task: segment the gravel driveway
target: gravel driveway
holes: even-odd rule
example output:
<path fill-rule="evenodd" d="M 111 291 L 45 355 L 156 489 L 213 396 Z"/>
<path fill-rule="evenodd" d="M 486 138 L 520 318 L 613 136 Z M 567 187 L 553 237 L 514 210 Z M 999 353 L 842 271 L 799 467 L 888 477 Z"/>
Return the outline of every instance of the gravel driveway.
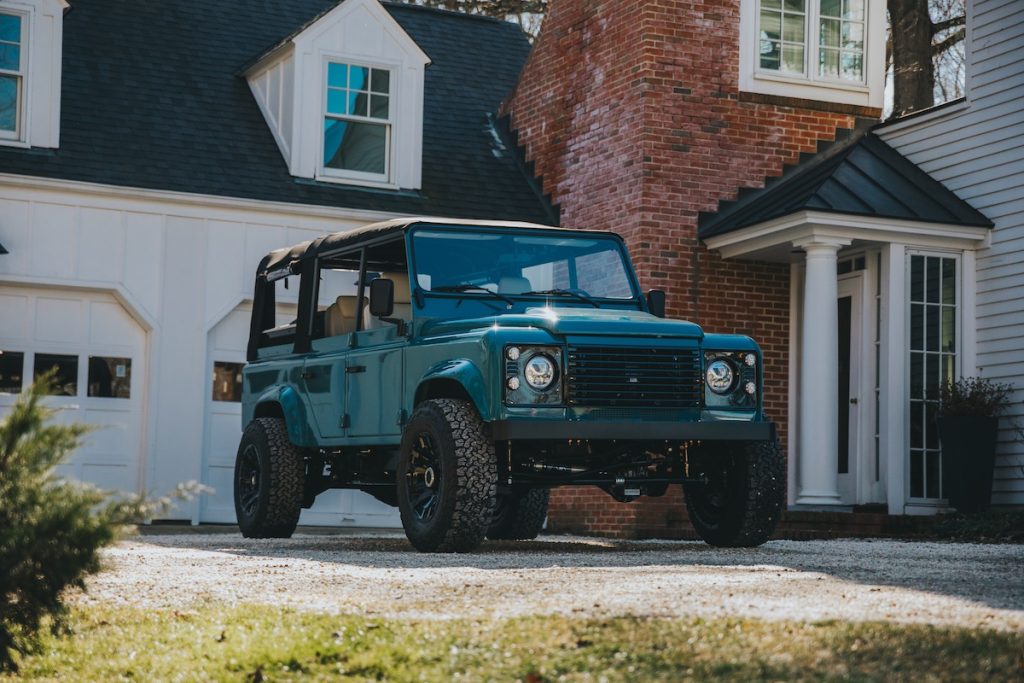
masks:
<path fill-rule="evenodd" d="M 298 534 L 290 540 L 246 540 L 235 534 L 142 535 L 104 551 L 107 570 L 89 580 L 87 593 L 76 600 L 144 606 L 186 608 L 208 602 L 274 604 L 315 611 L 423 618 L 478 618 L 557 613 L 590 617 L 633 615 L 661 617 L 730 616 L 807 620 L 889 620 L 1024 631 L 1024 546 L 907 542 L 886 540 L 774 541 L 752 550 L 720 550 L 698 542 L 652 541 L 634 542 L 548 536 L 534 542 L 486 543 L 479 552 L 465 555 L 416 554 L 400 534 L 344 535 Z"/>

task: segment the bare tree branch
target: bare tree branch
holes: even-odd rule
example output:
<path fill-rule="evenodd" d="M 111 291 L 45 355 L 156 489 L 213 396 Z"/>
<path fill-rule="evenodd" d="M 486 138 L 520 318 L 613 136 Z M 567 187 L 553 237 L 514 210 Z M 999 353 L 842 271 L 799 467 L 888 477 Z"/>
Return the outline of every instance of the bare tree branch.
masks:
<path fill-rule="evenodd" d="M 966 25 L 966 15 L 959 15 L 935 22 L 932 23 L 933 34 L 941 33 L 943 31 L 956 27 L 961 27 Z"/>
<path fill-rule="evenodd" d="M 965 37 L 965 28 L 961 28 L 961 29 L 951 34 L 939 42 L 932 45 L 932 55 L 937 56 L 942 55 L 952 47 L 963 40 Z"/>

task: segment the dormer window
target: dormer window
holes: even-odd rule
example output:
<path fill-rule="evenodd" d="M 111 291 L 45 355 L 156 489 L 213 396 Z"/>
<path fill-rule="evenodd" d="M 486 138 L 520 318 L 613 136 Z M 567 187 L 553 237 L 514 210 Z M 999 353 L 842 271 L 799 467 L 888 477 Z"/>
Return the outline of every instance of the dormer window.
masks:
<path fill-rule="evenodd" d="M 865 0 L 760 0 L 759 25 L 759 70 L 816 79 L 861 83 L 864 81 L 865 21 Z M 808 34 L 817 36 L 816 44 L 808 44 Z M 808 27 L 816 27 L 816 31 L 809 31 Z"/>
<path fill-rule="evenodd" d="M 243 72 L 292 176 L 316 181 L 391 190 L 421 188 L 422 172 L 424 70 L 431 60 L 377 0 L 345 0 L 265 53 Z"/>
<path fill-rule="evenodd" d="M 17 140 L 21 138 L 24 83 L 26 68 L 24 49 L 27 23 L 23 15 L 5 12 L 0 12 L 0 137 Z"/>
<path fill-rule="evenodd" d="M 784 97 L 824 101 L 880 108 L 884 83 L 885 5 L 884 0 L 741 0 L 740 47 L 740 90 Z"/>
<path fill-rule="evenodd" d="M 387 181 L 389 174 L 392 120 L 391 115 L 391 70 L 362 65 L 327 62 L 323 150 L 323 173 L 328 176 L 374 181 Z"/>

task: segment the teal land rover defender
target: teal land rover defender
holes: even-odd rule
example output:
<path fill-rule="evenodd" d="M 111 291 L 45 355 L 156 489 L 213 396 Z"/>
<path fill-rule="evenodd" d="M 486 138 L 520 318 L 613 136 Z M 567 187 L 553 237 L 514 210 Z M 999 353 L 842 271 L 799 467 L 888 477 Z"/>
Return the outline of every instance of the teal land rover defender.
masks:
<path fill-rule="evenodd" d="M 762 410 L 762 356 L 757 343 L 745 336 L 704 334 L 696 323 L 664 319 L 664 292 L 642 294 L 621 238 L 613 233 L 563 229 L 527 224 L 403 218 L 330 235 L 267 255 L 258 266 L 243 395 L 243 433 L 236 460 L 234 495 L 239 526 L 246 537 L 289 537 L 303 509 L 329 488 L 360 489 L 399 509 L 408 540 L 420 551 L 470 552 L 485 539 L 533 539 L 544 525 L 551 487 L 594 484 L 619 501 L 664 494 L 671 483 L 682 484 L 691 522 L 708 544 L 749 547 L 766 541 L 781 516 L 786 471 L 774 429 Z"/>

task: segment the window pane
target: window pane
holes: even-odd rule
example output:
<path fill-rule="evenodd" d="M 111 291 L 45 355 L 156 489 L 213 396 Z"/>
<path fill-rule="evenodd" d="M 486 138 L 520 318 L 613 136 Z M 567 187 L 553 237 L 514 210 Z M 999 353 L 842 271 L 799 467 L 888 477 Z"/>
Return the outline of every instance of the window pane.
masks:
<path fill-rule="evenodd" d="M 911 474 L 910 479 L 911 497 L 919 498 L 924 497 L 924 486 L 923 463 L 924 453 L 920 451 L 912 451 L 910 456 Z"/>
<path fill-rule="evenodd" d="M 924 350 L 923 338 L 924 322 L 924 304 L 911 304 L 911 316 L 910 320 L 911 344 L 910 348 L 913 350 Z"/>
<path fill-rule="evenodd" d="M 820 37 L 819 42 L 821 46 L 825 47 L 838 48 L 840 45 L 840 20 L 823 19 L 820 23 Z"/>
<path fill-rule="evenodd" d="M 858 81 L 863 80 L 863 57 L 861 53 L 855 53 L 843 52 L 841 58 L 841 75 L 843 79 Z"/>
<path fill-rule="evenodd" d="M 805 0 L 784 0 L 784 9 L 788 12 L 796 11 L 797 12 L 805 12 L 806 4 Z"/>
<path fill-rule="evenodd" d="M 923 397 L 924 389 L 924 355 L 920 353 L 910 353 L 910 394 L 911 398 L 919 398 Z"/>
<path fill-rule="evenodd" d="M 14 71 L 18 71 L 20 67 L 20 47 L 15 44 L 0 42 L 0 69 Z"/>
<path fill-rule="evenodd" d="M 0 41 L 20 43 L 21 39 L 21 17 L 16 15 L 6 14 L 0 14 Z"/>
<path fill-rule="evenodd" d="M 911 256 L 911 274 L 910 295 L 911 301 L 919 302 L 924 301 L 924 256 Z"/>
<path fill-rule="evenodd" d="M 837 78 L 839 74 L 839 51 L 833 49 L 821 48 L 819 52 L 819 75 L 827 77 Z"/>
<path fill-rule="evenodd" d="M 767 39 L 778 40 L 781 36 L 781 14 L 776 12 L 762 11 L 761 16 L 761 25 L 762 39 Z"/>
<path fill-rule="evenodd" d="M 796 15 L 786 14 L 784 21 L 784 32 L 783 39 L 788 42 L 804 43 L 804 39 L 805 19 L 803 15 Z"/>
<path fill-rule="evenodd" d="M 326 119 L 325 124 L 324 141 L 324 165 L 330 168 L 359 171 L 369 173 L 381 174 L 385 173 L 387 126 L 378 124 Z"/>
<path fill-rule="evenodd" d="M 928 498 L 941 498 L 939 483 L 940 461 L 940 456 L 939 451 L 933 450 L 926 453 L 926 494 Z"/>
<path fill-rule="evenodd" d="M 777 9 L 781 8 L 781 0 L 762 0 L 761 4 L 762 8 L 772 8 Z"/>
<path fill-rule="evenodd" d="M 819 0 L 820 13 L 822 16 L 835 17 L 840 17 L 842 10 L 842 4 L 841 0 Z"/>
<path fill-rule="evenodd" d="M 328 86 L 335 87 L 346 88 L 348 83 L 347 74 L 348 67 L 344 64 L 330 63 L 328 66 Z"/>
<path fill-rule="evenodd" d="M 368 105 L 369 95 L 365 93 L 361 93 L 350 91 L 349 94 L 349 113 L 353 115 L 362 116 L 368 116 Z"/>
<path fill-rule="evenodd" d="M 777 70 L 780 68 L 780 43 L 773 41 L 761 41 L 761 48 L 760 66 L 764 69 Z"/>
<path fill-rule="evenodd" d="M 924 418 L 924 403 L 917 401 L 911 401 L 910 426 L 910 443 L 912 449 L 918 449 L 923 448 L 924 440 L 923 432 Z"/>
<path fill-rule="evenodd" d="M 20 393 L 23 383 L 23 374 L 24 354 L 21 352 L 5 351 L 0 351 L 0 394 L 15 394 Z"/>
<path fill-rule="evenodd" d="M 942 264 L 942 303 L 947 304 L 956 304 L 956 276 L 955 271 L 957 262 L 953 259 L 943 259 Z"/>
<path fill-rule="evenodd" d="M 389 97 L 385 95 L 375 95 L 377 94 L 371 96 L 371 103 L 370 116 L 374 118 L 385 119 L 389 118 Z"/>
<path fill-rule="evenodd" d="M 117 398 L 126 399 L 130 398 L 131 368 L 131 358 L 89 356 L 88 373 L 88 396 L 93 397 Z"/>
<path fill-rule="evenodd" d="M 841 31 L 842 35 L 842 47 L 851 50 L 855 50 L 859 51 L 863 49 L 863 24 L 859 23 L 843 22 Z"/>
<path fill-rule="evenodd" d="M 925 335 L 926 349 L 929 351 L 938 351 L 940 343 L 940 331 L 939 331 L 941 316 L 941 307 L 935 306 L 927 306 L 926 317 L 926 328 Z"/>
<path fill-rule="evenodd" d="M 4 76 L 0 76 L 0 130 L 9 131 L 17 131 L 18 92 L 19 82 L 19 77 Z"/>
<path fill-rule="evenodd" d="M 34 376 L 37 380 L 41 375 L 56 367 L 56 374 L 53 379 L 53 386 L 49 395 L 68 396 L 77 396 L 78 356 L 71 355 L 49 354 L 36 353 L 34 361 Z"/>
<path fill-rule="evenodd" d="M 352 65 L 349 71 L 349 88 L 353 90 L 368 90 L 369 68 Z"/>
<path fill-rule="evenodd" d="M 848 20 L 863 21 L 864 19 L 864 0 L 843 0 L 843 18 Z"/>
<path fill-rule="evenodd" d="M 343 115 L 348 113 L 346 103 L 348 92 L 344 90 L 328 89 L 328 98 L 327 109 L 328 113 Z"/>
<path fill-rule="evenodd" d="M 372 74 L 371 89 L 373 92 L 386 94 L 390 92 L 390 72 L 385 70 L 377 69 L 373 69 Z"/>
<path fill-rule="evenodd" d="M 243 363 L 236 363 L 218 361 L 214 363 L 213 376 L 212 401 L 240 402 L 242 397 L 242 384 L 243 378 L 242 373 Z"/>
<path fill-rule="evenodd" d="M 927 257 L 926 262 L 927 285 L 926 290 L 927 303 L 939 303 L 940 295 L 941 259 L 936 257 Z"/>
<path fill-rule="evenodd" d="M 942 307 L 942 331 L 941 350 L 947 352 L 955 352 L 956 348 L 955 308 L 951 307 Z"/>
<path fill-rule="evenodd" d="M 784 43 L 783 48 L 782 70 L 787 72 L 800 73 L 804 72 L 804 48 L 801 46 L 795 46 Z"/>

